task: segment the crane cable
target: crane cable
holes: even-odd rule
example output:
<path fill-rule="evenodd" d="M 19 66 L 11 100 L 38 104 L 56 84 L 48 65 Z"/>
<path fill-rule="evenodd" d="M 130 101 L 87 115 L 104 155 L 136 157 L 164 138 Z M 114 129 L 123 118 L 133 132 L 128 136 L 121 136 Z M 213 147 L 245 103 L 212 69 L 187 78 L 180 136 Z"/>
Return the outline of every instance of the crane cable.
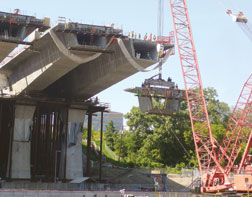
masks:
<path fill-rule="evenodd" d="M 176 139 L 179 143 L 185 152 L 190 158 L 191 156 L 189 152 L 185 147 L 176 134 L 173 130 L 174 129 L 170 129 L 171 132 L 172 130 L 172 133 L 175 137 Z M 166 117 L 164 113 L 159 109 L 158 110 L 163 117 Z M 166 121 L 166 119 L 162 119 L 164 120 L 165 123 Z"/>
<path fill-rule="evenodd" d="M 231 9 L 237 11 L 235 12 L 239 12 L 240 11 L 238 7 L 230 0 L 226 0 L 229 2 L 225 2 L 224 0 L 217 0 L 221 5 L 224 9 L 226 12 L 227 9 Z"/>
<path fill-rule="evenodd" d="M 242 30 L 248 37 L 250 40 L 251 42 L 252 40 L 252 26 L 249 22 L 245 23 L 237 22 L 238 25 Z"/>

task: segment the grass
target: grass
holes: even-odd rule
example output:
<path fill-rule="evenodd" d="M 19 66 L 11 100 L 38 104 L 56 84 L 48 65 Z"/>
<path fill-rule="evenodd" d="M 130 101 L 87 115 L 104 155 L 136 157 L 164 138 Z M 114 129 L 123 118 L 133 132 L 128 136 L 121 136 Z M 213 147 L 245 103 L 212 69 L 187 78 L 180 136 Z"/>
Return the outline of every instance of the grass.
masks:
<path fill-rule="evenodd" d="M 91 160 L 96 161 L 98 161 L 98 157 L 96 155 L 94 150 L 92 148 L 91 150 Z M 87 154 L 87 145 L 84 141 L 82 144 L 82 151 L 86 156 Z"/>
<path fill-rule="evenodd" d="M 109 151 L 105 148 L 105 143 L 102 144 L 102 151 L 104 156 L 105 154 L 106 160 L 107 161 L 113 164 L 114 165 L 124 167 L 130 166 L 121 158 L 120 163 L 117 158 L 119 157 L 114 153 L 115 152 Z M 99 159 L 96 155 L 94 150 L 92 148 L 91 151 L 91 160 L 98 161 Z M 83 140 L 82 146 L 82 150 L 85 155 L 87 154 L 87 143 L 84 141 Z M 96 144 L 99 148 L 100 146 L 100 141 L 96 140 L 95 141 Z"/>

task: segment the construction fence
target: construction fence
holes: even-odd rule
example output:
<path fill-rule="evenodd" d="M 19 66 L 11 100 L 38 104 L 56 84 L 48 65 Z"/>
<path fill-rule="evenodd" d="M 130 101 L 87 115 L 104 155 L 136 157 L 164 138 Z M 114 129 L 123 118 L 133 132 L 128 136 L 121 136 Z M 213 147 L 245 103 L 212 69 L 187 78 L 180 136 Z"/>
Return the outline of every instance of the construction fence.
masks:
<path fill-rule="evenodd" d="M 174 197 L 180 197 L 195 196 L 197 190 L 200 186 L 200 178 L 199 173 L 197 169 L 182 169 L 181 174 L 165 173 L 167 169 L 125 169 L 125 171 L 122 171 L 126 177 L 133 177 L 139 179 L 143 177 L 147 177 L 153 181 L 148 184 L 119 184 L 119 182 L 115 181 L 116 184 L 100 183 L 89 183 L 85 182 L 81 183 L 62 183 L 60 182 L 56 183 L 34 182 L 23 182 L 19 181 L 9 182 L 4 181 L 0 182 L 0 196 L 21 196 L 69 196 L 103 196 L 121 196 L 121 191 L 125 191 L 125 193 L 135 194 L 142 194 L 137 196 Z M 156 188 L 154 178 L 156 175 L 151 175 L 154 171 L 162 173 L 167 179 L 165 183 L 160 184 L 161 190 Z M 187 181 L 184 185 L 178 184 Z M 115 169 L 112 170 L 117 173 Z M 118 177 L 122 176 L 118 174 Z M 165 184 L 165 187 L 161 186 Z M 106 173 L 104 171 L 104 176 Z"/>
<path fill-rule="evenodd" d="M 186 192 L 119 192 L 121 191 L 113 192 L 96 192 L 82 191 L 78 192 L 62 191 L 20 191 L 0 190 L 0 197 L 50 197 L 62 197 L 60 196 L 67 197 L 135 197 L 186 197 L 218 197 L 223 196 L 227 197 L 231 195 L 226 195 L 206 194 L 198 194 Z"/>

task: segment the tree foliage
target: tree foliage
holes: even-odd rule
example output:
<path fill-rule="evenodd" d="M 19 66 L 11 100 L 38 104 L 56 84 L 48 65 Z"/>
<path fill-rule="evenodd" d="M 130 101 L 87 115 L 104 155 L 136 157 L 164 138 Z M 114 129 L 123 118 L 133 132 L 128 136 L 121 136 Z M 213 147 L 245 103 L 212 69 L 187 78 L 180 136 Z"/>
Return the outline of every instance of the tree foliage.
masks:
<path fill-rule="evenodd" d="M 112 150 L 114 151 L 116 149 L 114 149 L 116 138 L 116 130 L 114 124 L 112 120 L 110 120 L 108 124 L 105 128 L 106 128 L 106 131 L 104 135 L 106 142 L 106 143 L 111 149 Z"/>

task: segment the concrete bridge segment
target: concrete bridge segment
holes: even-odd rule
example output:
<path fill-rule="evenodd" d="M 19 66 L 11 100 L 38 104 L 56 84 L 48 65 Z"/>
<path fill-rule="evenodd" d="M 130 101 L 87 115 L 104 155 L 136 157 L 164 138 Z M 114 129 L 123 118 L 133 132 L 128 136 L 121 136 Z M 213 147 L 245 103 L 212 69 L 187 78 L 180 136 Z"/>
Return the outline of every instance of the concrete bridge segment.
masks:
<path fill-rule="evenodd" d="M 25 43 L 23 40 L 36 29 L 38 28 L 40 32 L 42 32 L 49 28 L 50 19 L 49 18 L 39 19 L 33 16 L 21 15 L 12 13 L 0 12 L 0 62 L 6 57 L 8 56 L 10 52 L 14 49 L 21 43 Z"/>
<path fill-rule="evenodd" d="M 132 61 L 143 69 L 157 62 L 156 43 L 133 39 L 124 38 L 119 32 L 111 32 L 107 33 L 108 30 L 99 30 L 100 34 L 94 35 L 86 30 L 89 28 L 94 29 L 94 26 L 90 27 L 81 26 L 85 32 L 81 31 L 77 33 L 70 30 L 66 31 L 62 31 L 62 25 L 58 25 L 50 30 L 38 39 L 33 41 L 32 45 L 28 47 L 6 64 L 0 69 L 0 73 L 4 74 L 8 80 L 7 84 L 9 84 L 11 95 L 27 94 L 31 94 L 35 92 L 46 94 L 50 97 L 77 98 L 90 98 L 101 91 L 139 71 L 137 68 L 132 65 Z M 119 44 L 120 40 L 130 57 L 125 57 L 125 52 Z M 141 54 L 141 57 L 137 59 L 135 55 L 136 52 Z M 166 49 L 174 46 L 167 44 Z M 150 56 L 146 56 L 149 52 Z M 78 35 L 81 32 L 82 36 Z"/>

